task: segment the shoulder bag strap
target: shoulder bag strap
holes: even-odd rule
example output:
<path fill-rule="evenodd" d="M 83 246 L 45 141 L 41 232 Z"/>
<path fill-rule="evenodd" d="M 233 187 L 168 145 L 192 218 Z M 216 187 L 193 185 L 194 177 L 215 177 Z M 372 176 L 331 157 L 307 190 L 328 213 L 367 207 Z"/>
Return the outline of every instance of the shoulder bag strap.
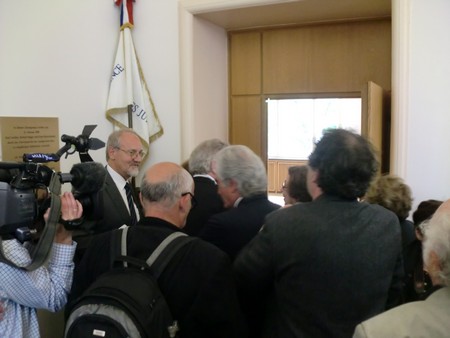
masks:
<path fill-rule="evenodd" d="M 181 232 L 174 232 L 165 238 L 149 257 L 146 262 L 151 269 L 153 275 L 157 280 L 160 275 L 164 270 L 167 265 L 180 248 L 189 242 L 194 239 L 186 234 Z"/>

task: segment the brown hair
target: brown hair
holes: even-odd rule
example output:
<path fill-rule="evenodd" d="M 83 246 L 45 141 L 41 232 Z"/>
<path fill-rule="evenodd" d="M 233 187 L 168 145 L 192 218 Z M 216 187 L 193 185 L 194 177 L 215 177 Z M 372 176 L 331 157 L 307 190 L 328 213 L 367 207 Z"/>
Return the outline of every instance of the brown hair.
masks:
<path fill-rule="evenodd" d="M 373 204 L 378 204 L 394 212 L 401 221 L 407 218 L 412 207 L 412 196 L 410 187 L 404 183 L 402 178 L 392 175 L 383 175 L 374 180 L 370 186 L 365 196 L 366 201 Z"/>

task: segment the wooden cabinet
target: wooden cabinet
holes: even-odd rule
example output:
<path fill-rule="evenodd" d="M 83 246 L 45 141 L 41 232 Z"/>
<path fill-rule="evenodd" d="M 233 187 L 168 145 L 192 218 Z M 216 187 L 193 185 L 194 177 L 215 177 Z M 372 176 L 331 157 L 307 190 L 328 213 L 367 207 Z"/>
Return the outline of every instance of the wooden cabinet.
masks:
<path fill-rule="evenodd" d="M 288 174 L 288 168 L 292 166 L 301 165 L 306 165 L 308 161 L 294 160 L 269 159 L 267 163 L 268 173 L 268 193 L 282 193 L 282 185 Z"/>

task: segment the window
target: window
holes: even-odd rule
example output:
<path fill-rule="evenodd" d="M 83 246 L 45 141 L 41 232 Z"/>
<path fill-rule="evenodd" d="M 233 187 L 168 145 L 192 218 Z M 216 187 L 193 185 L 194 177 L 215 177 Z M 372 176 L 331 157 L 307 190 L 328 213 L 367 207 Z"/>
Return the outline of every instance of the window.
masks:
<path fill-rule="evenodd" d="M 312 151 L 315 143 L 320 139 L 324 130 L 330 128 L 341 128 L 350 129 L 357 133 L 361 133 L 361 98 L 316 98 L 284 99 L 271 99 L 267 99 L 268 123 L 268 159 L 277 159 L 306 160 Z"/>

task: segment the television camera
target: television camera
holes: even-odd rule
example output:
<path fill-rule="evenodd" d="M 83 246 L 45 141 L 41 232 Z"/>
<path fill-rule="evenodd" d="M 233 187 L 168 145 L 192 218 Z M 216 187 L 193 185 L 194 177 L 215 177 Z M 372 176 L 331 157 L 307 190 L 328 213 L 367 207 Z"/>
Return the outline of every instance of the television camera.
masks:
<path fill-rule="evenodd" d="M 99 220 L 103 217 L 101 189 L 106 175 L 106 170 L 102 164 L 93 161 L 88 153 L 89 149 L 96 150 L 105 146 L 105 142 L 89 136 L 97 125 L 88 125 L 83 128 L 82 134 L 76 137 L 65 135 L 61 135 L 61 141 L 65 142 L 64 146 L 55 153 L 51 154 L 36 153 L 23 155 L 23 162 L 0 162 L 0 241 L 14 238 L 22 242 L 37 239 L 36 248 L 36 257 L 32 257 L 32 263 L 25 269 L 32 270 L 43 264 L 49 253 L 60 215 L 61 198 L 52 198 L 52 196 L 59 196 L 61 192 L 61 184 L 71 182 L 73 195 L 83 206 L 83 219 L 62 224 L 69 230 L 81 228 L 85 220 Z M 56 172 L 43 164 L 52 161 L 56 162 L 65 154 L 65 158 L 78 151 L 81 162 L 74 165 L 69 173 Z M 51 209 L 47 224 L 43 225 L 43 216 L 49 205 Z M 16 266 L 5 258 L 0 249 L 0 261 Z"/>

